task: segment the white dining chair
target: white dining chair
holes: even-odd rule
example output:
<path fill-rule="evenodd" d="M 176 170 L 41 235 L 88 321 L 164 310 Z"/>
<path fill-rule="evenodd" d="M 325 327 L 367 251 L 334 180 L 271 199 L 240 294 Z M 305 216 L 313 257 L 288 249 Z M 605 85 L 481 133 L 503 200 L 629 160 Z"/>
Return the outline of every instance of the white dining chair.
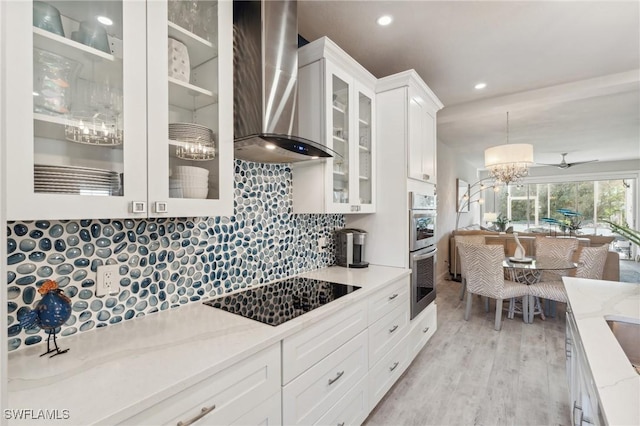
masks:
<path fill-rule="evenodd" d="M 466 289 L 467 295 L 464 319 L 468 321 L 472 305 L 472 294 L 476 294 L 496 300 L 495 325 L 495 330 L 501 329 L 503 299 L 523 297 L 523 316 L 526 323 L 528 311 L 528 304 L 529 286 L 527 285 L 505 279 L 503 270 L 504 248 L 500 245 L 475 245 L 460 243 L 458 245 L 463 269 L 466 273 Z"/>

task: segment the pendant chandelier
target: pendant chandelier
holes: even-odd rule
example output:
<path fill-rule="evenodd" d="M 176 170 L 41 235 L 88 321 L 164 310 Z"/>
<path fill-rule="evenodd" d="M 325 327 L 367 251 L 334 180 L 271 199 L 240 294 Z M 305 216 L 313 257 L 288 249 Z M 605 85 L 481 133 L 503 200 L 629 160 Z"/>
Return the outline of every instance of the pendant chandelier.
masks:
<path fill-rule="evenodd" d="M 533 162 L 533 146 L 530 144 L 509 144 L 509 114 L 507 111 L 507 139 L 506 144 L 492 147 L 485 150 L 485 166 L 489 171 L 489 176 L 497 182 L 506 184 L 518 182 L 528 175 L 528 168 Z"/>

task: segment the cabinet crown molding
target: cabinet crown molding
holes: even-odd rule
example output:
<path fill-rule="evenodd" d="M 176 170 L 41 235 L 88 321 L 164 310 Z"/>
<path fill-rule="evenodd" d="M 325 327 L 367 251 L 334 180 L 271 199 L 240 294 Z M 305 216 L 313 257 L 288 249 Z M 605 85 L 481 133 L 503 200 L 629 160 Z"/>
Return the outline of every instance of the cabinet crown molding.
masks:
<path fill-rule="evenodd" d="M 325 36 L 318 39 L 298 49 L 298 65 L 301 67 L 322 59 L 327 59 L 347 71 L 358 80 L 371 87 L 375 87 L 377 82 L 376 77 L 372 74 L 329 38 Z"/>
<path fill-rule="evenodd" d="M 376 93 L 379 93 L 404 87 L 411 87 L 424 93 L 429 101 L 432 103 L 436 111 L 441 109 L 445 106 L 443 104 L 436 95 L 422 79 L 414 69 L 409 70 L 394 74 L 377 80 L 376 89 Z"/>

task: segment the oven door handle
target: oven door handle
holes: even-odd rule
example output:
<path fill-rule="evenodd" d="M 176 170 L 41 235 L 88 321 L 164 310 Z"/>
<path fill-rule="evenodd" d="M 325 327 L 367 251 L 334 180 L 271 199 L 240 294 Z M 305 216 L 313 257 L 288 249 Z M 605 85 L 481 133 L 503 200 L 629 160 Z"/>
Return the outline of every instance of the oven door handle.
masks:
<path fill-rule="evenodd" d="M 437 250 L 437 248 L 433 247 L 435 248 L 429 248 L 428 251 L 423 250 L 413 253 L 412 252 L 411 258 L 412 256 L 412 261 L 417 261 L 432 257 L 436 254 Z"/>

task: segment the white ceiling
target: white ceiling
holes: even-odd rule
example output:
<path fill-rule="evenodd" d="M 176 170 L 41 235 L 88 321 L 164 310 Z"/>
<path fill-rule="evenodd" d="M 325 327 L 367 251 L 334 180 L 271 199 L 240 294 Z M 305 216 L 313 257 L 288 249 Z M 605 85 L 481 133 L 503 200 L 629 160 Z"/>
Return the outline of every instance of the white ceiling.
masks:
<path fill-rule="evenodd" d="M 506 111 L 510 112 L 510 143 L 533 143 L 535 162 L 554 163 L 561 161 L 560 153 L 568 152 L 567 161 L 640 159 L 640 1 L 328 1 L 298 0 L 299 34 L 311 41 L 327 35 L 378 78 L 408 69 L 414 68 L 446 106 L 438 115 L 438 138 L 475 166 L 482 168 L 484 148 L 506 143 Z M 393 15 L 394 21 L 389 27 L 380 27 L 374 21 L 383 14 Z M 479 91 L 472 87 L 479 81 L 487 82 L 487 89 Z"/>

